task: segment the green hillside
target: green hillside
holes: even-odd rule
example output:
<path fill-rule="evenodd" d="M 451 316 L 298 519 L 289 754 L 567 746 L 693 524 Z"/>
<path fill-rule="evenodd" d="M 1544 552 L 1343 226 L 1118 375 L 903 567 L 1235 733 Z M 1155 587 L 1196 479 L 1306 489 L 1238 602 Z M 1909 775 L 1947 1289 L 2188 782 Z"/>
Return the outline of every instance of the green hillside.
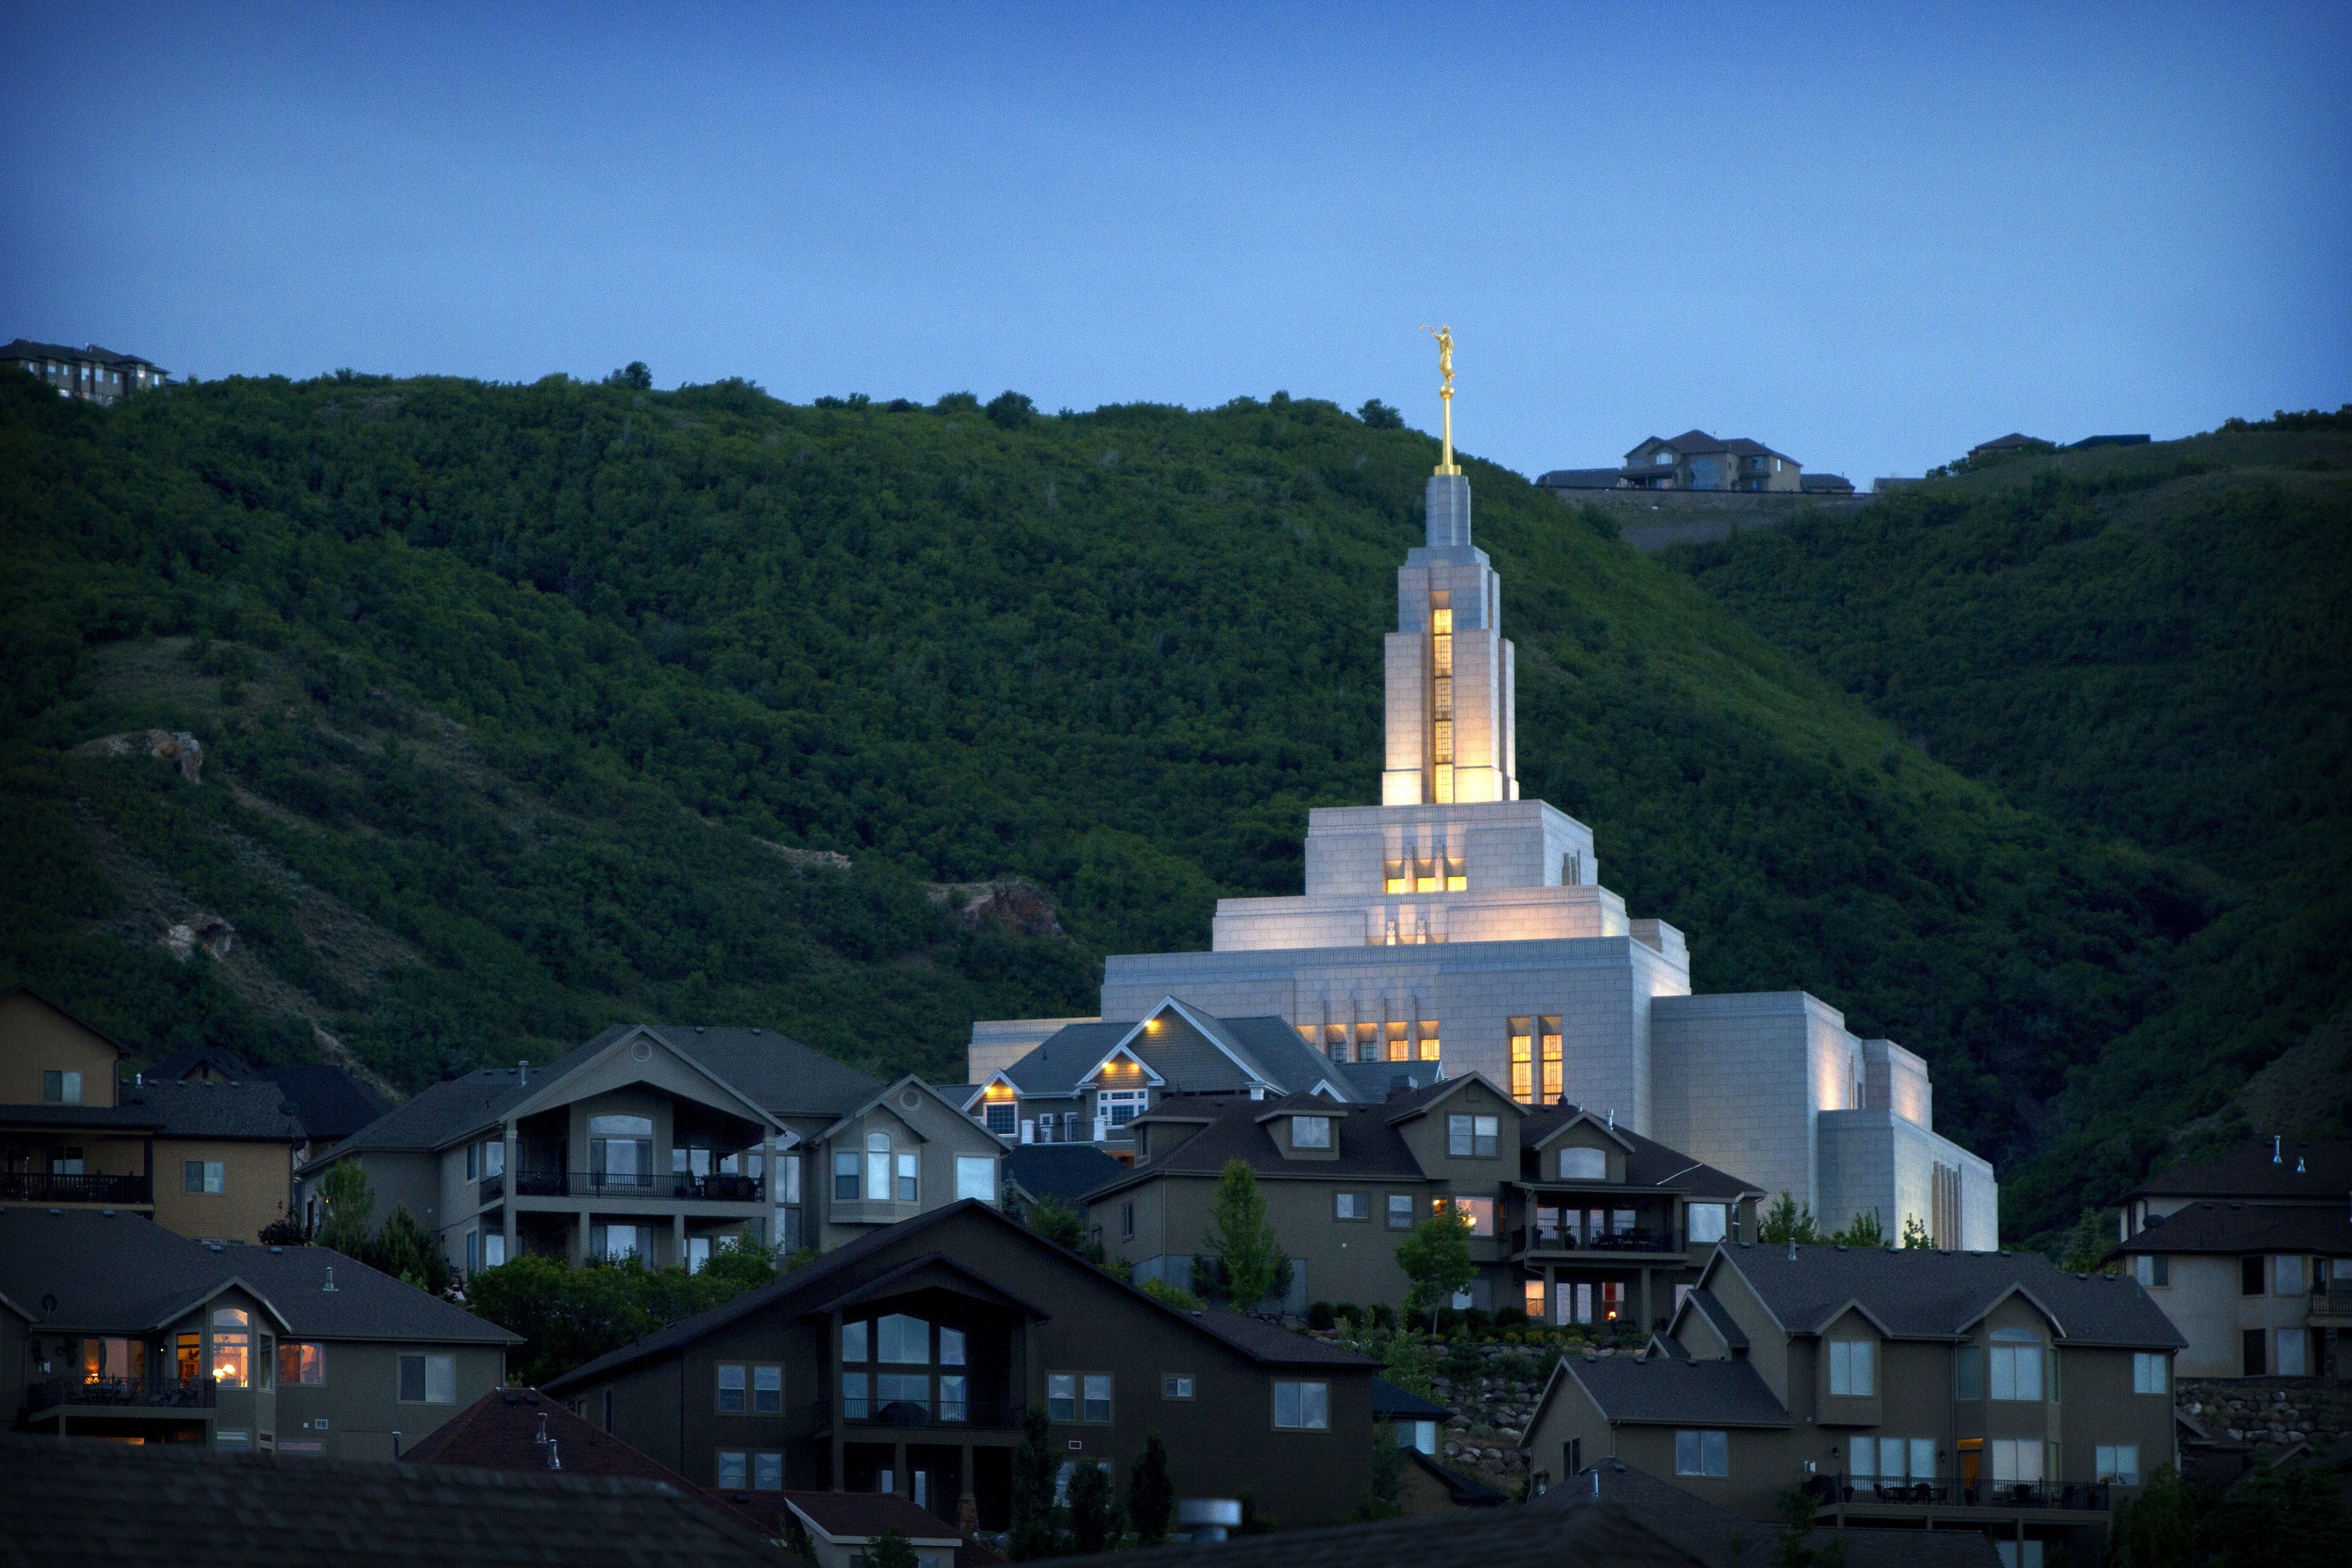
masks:
<path fill-rule="evenodd" d="M 1666 556 L 1738 616 L 1890 721 L 1927 752 L 2051 818 L 2154 852 L 2182 867 L 2215 915 L 2149 982 L 2168 1000 L 2105 1038 L 2037 1114 L 2045 1157 L 2012 1176 L 2004 1205 L 2049 1224 L 2071 1203 L 2111 1201 L 2184 1123 L 2206 1117 L 2219 1134 L 2251 1130 L 2229 1104 L 2249 1077 L 2352 1001 L 2352 434 L 2341 416 L 2304 416 L 2179 441 L 2015 459 L 1836 517 L 1819 516 Z M 2320 1075 L 2300 1119 L 2305 1131 L 2346 1130 L 2352 1079 Z"/>
<path fill-rule="evenodd" d="M 739 383 L 658 394 L 554 378 L 527 386 L 345 377 L 194 384 L 102 411 L 0 386 L 0 608 L 7 636 L 0 979 L 29 979 L 142 1045 L 215 1037 L 266 1057 L 341 1048 L 405 1088 L 465 1065 L 551 1056 L 614 1017 L 722 1018 L 777 1026 L 846 1058 L 956 1079 L 972 1016 L 1088 1011 L 1103 952 L 1204 946 L 1216 895 L 1297 890 L 1306 809 L 1376 798 L 1381 637 L 1435 444 L 1282 394 L 1202 413 L 1139 405 L 1038 418 L 1017 398 L 790 407 Z M 1945 766 L 1667 567 L 1635 554 L 1513 474 L 1471 460 L 1479 539 L 1506 577 L 1506 627 L 1518 642 L 1522 786 L 1593 825 L 1608 884 L 1690 932 L 1700 989 L 1807 988 L 1931 1059 L 1941 1124 L 2008 1166 L 2037 1149 L 2039 1109 L 2097 1061 L 2102 1045 L 2178 1005 L 2168 978 L 2221 906 L 2191 870 L 2024 810 Z M 1047 890 L 1066 931 L 966 915 L 925 889 L 1013 874 Z M 151 725 L 195 733 L 206 753 L 200 784 L 150 758 L 74 755 L 92 739 Z M 158 937 L 196 909 L 236 924 L 228 955 L 173 957 Z"/>

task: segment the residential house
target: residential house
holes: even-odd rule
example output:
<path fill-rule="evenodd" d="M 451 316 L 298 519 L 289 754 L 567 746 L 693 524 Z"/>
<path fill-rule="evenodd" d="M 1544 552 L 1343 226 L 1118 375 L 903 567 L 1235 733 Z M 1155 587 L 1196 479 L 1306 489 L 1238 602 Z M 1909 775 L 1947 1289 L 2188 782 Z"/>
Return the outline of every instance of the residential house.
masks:
<path fill-rule="evenodd" d="M 2307 1205 L 2242 1201 L 2200 1201 L 2147 1215 L 2144 1228 L 2106 1255 L 2124 1263 L 2188 1342 L 2176 1365 L 2182 1377 L 2352 1377 L 2352 1221 L 2345 1194 L 2329 1203 Z"/>
<path fill-rule="evenodd" d="M 1620 1459 L 1747 1520 L 1773 1521 L 1780 1491 L 1803 1484 L 1825 1505 L 1827 1523 L 1917 1530 L 1975 1529 L 2009 1542 L 2021 1562 L 2102 1541 L 2113 1506 L 2173 1458 L 2171 1361 L 2182 1340 L 2138 1284 L 2122 1277 L 2065 1275 L 2041 1256 L 1742 1244 L 1718 1249 L 1664 1332 L 1642 1356 L 1573 1356 L 1557 1365 L 1526 1431 L 1530 1472 L 1545 1486 L 1606 1460 Z"/>
<path fill-rule="evenodd" d="M 425 1090 L 300 1169 L 306 1215 L 315 1220 L 322 1179 L 340 1163 L 359 1162 L 376 1198 L 378 1218 L 404 1206 L 466 1272 L 528 1252 L 580 1262 L 635 1256 L 651 1265 L 699 1268 L 715 1248 L 742 1238 L 780 1250 L 826 1247 L 965 1195 L 994 1200 L 1002 1145 L 916 1078 L 886 1084 L 781 1035 L 759 1028 L 614 1026 L 550 1066 L 478 1070 Z"/>
<path fill-rule="evenodd" d="M 1510 1500 L 1504 1492 L 1443 1465 L 1438 1458 L 1440 1434 L 1454 1411 L 1381 1379 L 1373 1380 L 1372 1411 L 1376 1432 L 1384 1430 L 1405 1454 L 1395 1504 L 1405 1516 L 1498 1506 Z"/>
<path fill-rule="evenodd" d="M 2124 1195 L 2119 1216 L 2119 1240 L 2129 1241 L 2161 1218 L 2198 1203 L 2217 1202 L 2268 1206 L 2326 1207 L 2343 1213 L 2352 1202 L 2352 1142 L 2321 1142 L 2270 1138 L 2243 1142 L 2212 1161 L 2183 1163 L 2147 1176 Z"/>
<path fill-rule="evenodd" d="M 1988 458 L 2003 458 L 2040 451 L 2056 451 L 2056 444 L 2041 438 L 2028 437 L 2017 431 L 1971 447 L 1967 456 L 1972 461 L 1980 462 Z"/>
<path fill-rule="evenodd" d="M 1801 489 L 1805 495 L 1852 496 L 1856 492 L 1853 482 L 1843 476 L 1831 473 L 1813 473 L 1801 475 Z"/>
<path fill-rule="evenodd" d="M 793 1568 L 793 1555 L 676 1488 L 660 1482 L 244 1453 L 0 1435 L 0 1536 L 16 1561 L 47 1563 L 172 1564 L 175 1568 L 229 1568 L 261 1563 L 430 1563 L 438 1568 L 510 1568 L 524 1563 L 558 1563 L 578 1568 Z"/>
<path fill-rule="evenodd" d="M 171 1054 L 138 1075 L 138 1081 L 269 1082 L 279 1088 L 283 1100 L 291 1102 L 309 1139 L 297 1156 L 300 1163 L 320 1158 L 341 1142 L 391 1110 L 390 1100 L 341 1068 L 327 1064 L 290 1064 L 254 1066 L 222 1047 L 204 1045 Z"/>
<path fill-rule="evenodd" d="M 1338 1104 L 1324 1091 L 1257 1100 L 1233 1095 L 1166 1099 L 1133 1124 L 1139 1140 L 1136 1166 L 1086 1196 L 1089 1236 L 1142 1279 L 1191 1288 L 1224 1164 L 1238 1158 L 1252 1168 L 1293 1268 L 1286 1310 L 1302 1312 L 1310 1301 L 1402 1303 L 1411 1285 L 1395 1260 L 1395 1247 L 1423 1217 L 1449 1203 L 1469 1217 L 1477 1279 L 1457 1305 L 1518 1309 L 1540 1321 L 1619 1326 L 1648 1332 L 1727 1237 L 1753 1233 L 1759 1188 L 1629 1131 L 1609 1114 L 1562 1104 L 1529 1109 L 1477 1073 L 1397 1089 L 1377 1104 Z"/>
<path fill-rule="evenodd" d="M 0 349 L 0 366 L 12 365 L 33 375 L 61 396 L 83 399 L 109 406 L 122 396 L 163 385 L 167 374 L 162 368 L 137 356 L 119 353 L 92 344 L 79 350 L 18 338 Z"/>
<path fill-rule="evenodd" d="M 122 1083 L 120 1068 L 129 1048 L 35 990 L 20 985 L 0 993 L 0 1203 L 115 1209 L 143 1215 L 184 1236 L 243 1241 L 289 1213 L 295 1152 L 308 1138 L 295 1109 L 274 1084 Z"/>
<path fill-rule="evenodd" d="M 390 1460 L 403 1440 L 419 1440 L 504 1378 L 506 1350 L 520 1338 L 455 1306 L 328 1249 L 190 1241 L 130 1212 L 19 1206 L 0 1211 L 0 1400 L 17 1427 L 51 1435 Z"/>
<path fill-rule="evenodd" d="M 1801 490 L 1801 466 L 1785 455 L 1748 438 L 1720 440 L 1695 428 L 1673 438 L 1649 437 L 1627 453 L 1620 473 L 1622 485 L 1632 489 L 1769 492 Z"/>
<path fill-rule="evenodd" d="M 1372 1362 L 1343 1349 L 1234 1313 L 1176 1311 L 978 1202 L 961 1202 L 865 1235 L 777 1279 L 550 1381 L 543 1390 L 642 1451 L 719 1490 L 892 1492 L 968 1531 L 1009 1525 L 1012 1458 L 1026 1411 L 1043 1409 L 1066 1465 L 1105 1464 L 1119 1492 L 1151 1433 L 1164 1436 L 1179 1497 L 1232 1500 L 1249 1492 L 1270 1519 L 1287 1527 L 1347 1516 L 1370 1488 Z"/>

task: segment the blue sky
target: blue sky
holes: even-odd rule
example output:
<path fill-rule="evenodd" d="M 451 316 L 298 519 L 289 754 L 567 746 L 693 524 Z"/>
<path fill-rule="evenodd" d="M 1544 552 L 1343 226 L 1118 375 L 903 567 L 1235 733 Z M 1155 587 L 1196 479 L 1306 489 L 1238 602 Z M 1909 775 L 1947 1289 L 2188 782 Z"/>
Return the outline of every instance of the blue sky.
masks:
<path fill-rule="evenodd" d="M 660 385 L 742 374 L 785 398 L 1023 390 L 1045 409 L 1140 399 L 1209 405 L 1240 394 L 1385 399 L 1434 426 L 1434 358 L 1418 322 L 1454 326 L 1461 445 L 1525 472 L 1612 462 L 1642 437 L 1696 426 L 1763 439 L 1818 470 L 1913 474 L 1995 434 L 2191 433 L 2229 416 L 2352 401 L 2351 6 L 2285 6 L 720 5 L 0 5 L 16 86 L 0 105 L 0 334 L 108 344 L 193 374 L 446 373 L 515 381 L 647 361 Z"/>

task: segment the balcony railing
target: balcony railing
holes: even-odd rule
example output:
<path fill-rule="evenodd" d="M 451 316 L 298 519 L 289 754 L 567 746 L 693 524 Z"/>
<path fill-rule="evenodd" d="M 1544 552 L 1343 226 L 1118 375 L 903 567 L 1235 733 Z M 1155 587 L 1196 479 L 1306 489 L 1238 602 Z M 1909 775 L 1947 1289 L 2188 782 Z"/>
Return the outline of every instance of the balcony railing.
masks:
<path fill-rule="evenodd" d="M 58 1174 L 36 1173 L 0 1173 L 0 1203 L 59 1204 L 110 1204 L 124 1205 L 144 1205 L 152 1203 L 152 1180 L 146 1174 Z"/>
<path fill-rule="evenodd" d="M 765 1178 L 728 1173 L 698 1176 L 683 1173 L 520 1171 L 512 1173 L 513 1189 L 517 1196 L 586 1197 L 753 1203 L 764 1200 Z M 486 1184 L 485 1202 L 489 1196 Z"/>
<path fill-rule="evenodd" d="M 209 1378 L 186 1380 L 161 1376 L 143 1378 L 107 1378 L 90 1381 L 76 1378 L 52 1378 L 28 1384 L 25 1409 L 30 1414 L 59 1406 L 157 1407 L 211 1408 L 216 1405 L 216 1384 Z"/>
<path fill-rule="evenodd" d="M 1581 1237 L 1575 1229 L 1558 1226 L 1537 1225 L 1521 1226 L 1510 1233 L 1513 1252 L 1612 1253 L 1677 1253 L 1684 1250 L 1684 1237 L 1675 1230 L 1641 1228 Z"/>
<path fill-rule="evenodd" d="M 479 1182 L 478 1203 L 487 1204 L 499 1201 L 503 1198 L 506 1187 L 505 1173 L 501 1171 L 482 1175 Z"/>
<path fill-rule="evenodd" d="M 1806 1490 L 1822 1504 L 1887 1504 L 1914 1506 L 2017 1509 L 2047 1508 L 2063 1510 L 2105 1511 L 2112 1506 L 2111 1483 L 2052 1484 L 2043 1482 L 1983 1481 L 1969 1486 L 1952 1480 L 1879 1483 L 1865 1478 L 1818 1475 L 1809 1479 Z"/>
<path fill-rule="evenodd" d="M 1027 1407 L 1020 1403 L 992 1400 L 970 1400 L 935 1403 L 903 1400 L 886 1402 L 872 1399 L 838 1401 L 828 1399 L 814 1402 L 811 1409 L 815 1425 L 824 1428 L 838 1417 L 844 1426 L 908 1428 L 1002 1431 L 1020 1428 Z"/>

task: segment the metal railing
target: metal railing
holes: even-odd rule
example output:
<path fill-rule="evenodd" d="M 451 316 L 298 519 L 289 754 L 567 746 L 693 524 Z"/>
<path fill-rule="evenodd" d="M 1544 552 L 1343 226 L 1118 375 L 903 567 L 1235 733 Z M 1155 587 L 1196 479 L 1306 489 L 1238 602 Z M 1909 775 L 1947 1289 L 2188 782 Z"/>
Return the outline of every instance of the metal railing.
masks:
<path fill-rule="evenodd" d="M 156 1376 L 142 1378 L 104 1378 L 94 1380 L 63 1377 L 37 1381 L 27 1385 L 25 1408 L 29 1413 L 62 1406 L 157 1407 L 211 1408 L 216 1405 L 216 1384 L 209 1378 L 185 1380 L 173 1377 Z"/>
<path fill-rule="evenodd" d="M 1951 1479 L 1882 1483 L 1870 1479 L 1832 1475 L 1810 1478 L 1805 1489 L 1819 1502 L 1833 1506 L 1841 1503 L 2014 1509 L 2041 1508 L 2083 1510 L 2107 1510 L 2112 1505 L 2112 1484 L 1981 1481 L 1969 1486 Z"/>
<path fill-rule="evenodd" d="M 814 1420 L 819 1427 L 831 1425 L 837 1417 L 844 1426 L 1000 1431 L 1019 1429 L 1025 1414 L 1026 1405 L 1014 1402 L 973 1399 L 938 1402 L 902 1400 L 886 1402 L 872 1398 L 840 1401 L 826 1399 L 814 1402 L 811 1408 Z"/>
<path fill-rule="evenodd" d="M 1676 1253 L 1684 1250 L 1684 1238 L 1675 1230 L 1638 1227 L 1626 1231 L 1581 1236 L 1573 1228 L 1557 1226 L 1531 1225 L 1520 1226 L 1510 1234 L 1513 1252 L 1547 1251 L 1586 1253 Z"/>
<path fill-rule="evenodd" d="M 152 1203 L 152 1179 L 146 1174 L 59 1174 L 41 1173 L 0 1173 L 0 1203 L 88 1203 L 142 1205 Z"/>
<path fill-rule="evenodd" d="M 479 1181 L 478 1202 L 485 1204 L 500 1200 L 504 1195 L 506 1184 L 504 1171 L 484 1174 Z"/>
<path fill-rule="evenodd" d="M 754 1203 L 764 1200 L 765 1177 L 727 1173 L 697 1176 L 687 1173 L 519 1171 L 512 1173 L 513 1190 L 517 1196 L 594 1197 Z M 486 1179 L 484 1202 L 491 1197 Z"/>

